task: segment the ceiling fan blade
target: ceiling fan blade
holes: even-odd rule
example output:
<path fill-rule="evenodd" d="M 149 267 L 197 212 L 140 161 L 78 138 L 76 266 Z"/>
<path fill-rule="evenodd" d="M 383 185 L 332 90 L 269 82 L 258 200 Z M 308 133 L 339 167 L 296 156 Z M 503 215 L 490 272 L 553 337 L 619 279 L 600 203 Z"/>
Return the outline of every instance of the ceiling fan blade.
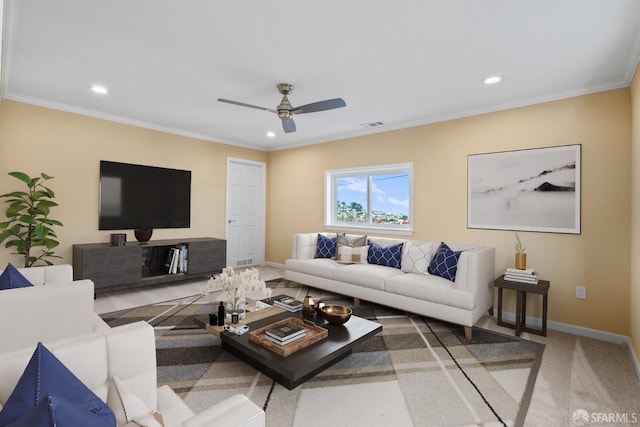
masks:
<path fill-rule="evenodd" d="M 275 113 L 277 113 L 276 109 L 271 109 L 269 108 L 257 106 L 249 104 L 231 100 L 220 98 L 216 99 L 220 102 L 227 103 L 240 106 L 258 109 Z"/>
<path fill-rule="evenodd" d="M 296 131 L 296 126 L 294 120 L 291 118 L 287 120 L 282 120 L 282 126 L 285 133 L 291 133 Z"/>
<path fill-rule="evenodd" d="M 292 113 L 297 114 L 316 112 L 339 108 L 347 106 L 344 100 L 340 98 L 331 99 L 308 104 L 302 106 L 296 107 L 292 109 Z"/>

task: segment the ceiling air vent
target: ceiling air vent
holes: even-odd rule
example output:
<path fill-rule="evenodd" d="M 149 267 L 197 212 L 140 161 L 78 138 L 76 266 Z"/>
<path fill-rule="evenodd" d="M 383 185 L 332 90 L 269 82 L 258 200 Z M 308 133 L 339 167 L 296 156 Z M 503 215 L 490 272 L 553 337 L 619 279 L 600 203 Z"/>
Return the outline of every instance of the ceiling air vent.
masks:
<path fill-rule="evenodd" d="M 377 122 L 363 123 L 362 122 L 361 126 L 367 128 L 372 128 L 382 126 L 384 125 L 384 123 L 380 121 L 375 121 Z"/>

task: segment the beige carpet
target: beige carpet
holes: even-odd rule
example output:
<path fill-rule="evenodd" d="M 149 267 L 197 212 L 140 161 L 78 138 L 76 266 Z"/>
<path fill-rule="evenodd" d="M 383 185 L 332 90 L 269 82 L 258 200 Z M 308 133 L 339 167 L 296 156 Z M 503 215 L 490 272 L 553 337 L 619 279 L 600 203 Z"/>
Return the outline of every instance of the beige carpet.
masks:
<path fill-rule="evenodd" d="M 546 346 L 539 374 L 524 425 L 537 427 L 552 426 L 573 426 L 580 425 L 597 426 L 640 425 L 640 383 L 635 373 L 627 346 L 550 330 L 547 337 L 538 339 L 545 342 Z M 587 421 L 583 425 L 578 417 L 587 414 Z"/>

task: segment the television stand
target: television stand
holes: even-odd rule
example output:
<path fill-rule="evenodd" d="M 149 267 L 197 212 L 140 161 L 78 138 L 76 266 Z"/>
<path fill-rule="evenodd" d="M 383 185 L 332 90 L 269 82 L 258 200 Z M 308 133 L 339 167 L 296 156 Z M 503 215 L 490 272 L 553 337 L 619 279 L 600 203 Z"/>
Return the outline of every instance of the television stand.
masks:
<path fill-rule="evenodd" d="M 96 294 L 113 290 L 128 289 L 208 277 L 220 273 L 226 265 L 226 240 L 206 237 L 202 238 L 168 239 L 145 242 L 131 242 L 121 246 L 113 246 L 108 243 L 73 244 L 73 272 L 74 280 L 91 279 L 94 283 Z M 171 274 L 166 267 L 167 258 L 172 248 L 181 246 L 187 248 L 187 266 L 185 272 Z"/>

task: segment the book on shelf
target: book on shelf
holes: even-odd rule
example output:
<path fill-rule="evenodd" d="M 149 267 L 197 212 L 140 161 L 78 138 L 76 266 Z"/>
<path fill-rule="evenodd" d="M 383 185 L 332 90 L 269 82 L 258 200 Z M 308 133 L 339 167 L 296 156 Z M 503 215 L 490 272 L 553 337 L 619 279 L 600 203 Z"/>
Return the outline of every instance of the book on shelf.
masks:
<path fill-rule="evenodd" d="M 181 244 L 173 247 L 168 248 L 168 254 L 165 266 L 167 269 L 167 273 L 170 274 L 185 273 L 187 270 L 187 248 L 186 244 Z"/>
<path fill-rule="evenodd" d="M 305 331 L 304 327 L 296 325 L 292 323 L 286 323 L 276 327 L 265 330 L 265 337 L 275 341 L 279 343 L 287 343 L 295 340 L 296 339 L 301 338 L 305 335 Z"/>
<path fill-rule="evenodd" d="M 295 298 L 283 295 L 284 296 L 273 297 L 273 305 L 291 312 L 296 312 L 301 310 L 303 305 L 301 301 L 296 300 Z"/>

